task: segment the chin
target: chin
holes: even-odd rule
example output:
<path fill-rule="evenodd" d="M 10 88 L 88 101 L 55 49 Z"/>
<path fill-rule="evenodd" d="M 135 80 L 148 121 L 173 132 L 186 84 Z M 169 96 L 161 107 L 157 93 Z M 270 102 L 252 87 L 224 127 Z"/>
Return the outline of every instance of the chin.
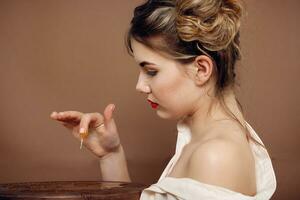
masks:
<path fill-rule="evenodd" d="M 182 118 L 182 116 L 176 115 L 173 114 L 173 115 L 169 113 L 161 111 L 162 110 L 157 110 L 157 112 L 156 112 L 158 116 L 162 119 L 169 120 L 176 120 L 176 121 Z"/>

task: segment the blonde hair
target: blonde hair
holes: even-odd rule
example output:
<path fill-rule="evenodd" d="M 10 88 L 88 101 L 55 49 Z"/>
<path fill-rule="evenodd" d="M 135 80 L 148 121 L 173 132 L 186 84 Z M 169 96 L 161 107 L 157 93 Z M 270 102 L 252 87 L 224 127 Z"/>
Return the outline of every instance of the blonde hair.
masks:
<path fill-rule="evenodd" d="M 207 55 L 214 61 L 216 78 L 215 95 L 220 101 L 221 105 L 231 118 L 237 121 L 244 129 L 248 138 L 263 146 L 251 136 L 245 122 L 241 122 L 232 112 L 225 103 L 224 96 L 226 89 L 233 88 L 236 84 L 236 78 L 235 69 L 236 61 L 240 59 L 241 55 L 239 45 L 239 32 L 243 10 L 242 2 L 239 0 L 150 0 L 135 8 L 130 28 L 126 36 L 126 45 L 128 52 L 132 55 L 131 39 L 134 39 L 153 49 L 166 53 L 167 55 L 181 63 L 189 63 L 194 61 L 195 57 L 202 55 Z M 243 113 L 242 107 L 237 98 L 236 100 L 242 113 Z"/>

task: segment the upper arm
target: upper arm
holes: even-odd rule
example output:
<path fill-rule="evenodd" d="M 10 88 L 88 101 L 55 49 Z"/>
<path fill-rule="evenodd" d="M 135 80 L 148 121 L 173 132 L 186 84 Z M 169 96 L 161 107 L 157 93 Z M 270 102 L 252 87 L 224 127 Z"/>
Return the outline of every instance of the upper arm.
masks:
<path fill-rule="evenodd" d="M 243 163 L 243 155 L 238 147 L 235 143 L 231 141 L 217 140 L 213 140 L 202 145 L 196 148 L 196 150 L 192 153 L 187 166 L 187 177 L 194 179 L 207 184 L 210 184 L 219 186 L 234 190 L 236 190 L 241 181 L 242 181 L 241 176 L 243 177 L 244 170 Z"/>

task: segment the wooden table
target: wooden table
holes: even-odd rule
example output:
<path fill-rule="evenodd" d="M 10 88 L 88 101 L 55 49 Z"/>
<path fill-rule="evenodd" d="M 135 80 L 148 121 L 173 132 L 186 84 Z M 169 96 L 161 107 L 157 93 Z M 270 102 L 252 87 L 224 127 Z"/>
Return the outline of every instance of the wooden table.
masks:
<path fill-rule="evenodd" d="M 99 200 L 138 200 L 140 196 L 141 192 L 146 186 L 141 184 L 133 183 L 115 182 L 93 181 L 61 181 L 59 182 L 39 182 L 17 183 L 0 184 L 0 199 L 27 199 L 25 200 L 33 199 L 37 200 L 38 199 L 52 199 L 70 199 Z"/>

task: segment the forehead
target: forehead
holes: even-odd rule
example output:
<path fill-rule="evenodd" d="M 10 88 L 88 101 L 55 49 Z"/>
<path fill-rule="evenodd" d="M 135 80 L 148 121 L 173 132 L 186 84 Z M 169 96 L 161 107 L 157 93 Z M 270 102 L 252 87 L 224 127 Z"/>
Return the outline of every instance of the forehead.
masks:
<path fill-rule="evenodd" d="M 133 52 L 133 56 L 134 58 L 137 63 L 146 62 L 154 63 L 160 66 L 162 66 L 177 65 L 178 63 L 174 60 L 165 56 L 161 53 L 152 49 L 149 47 L 133 39 L 131 41 L 131 45 Z"/>
<path fill-rule="evenodd" d="M 147 46 L 133 39 L 131 41 L 131 45 L 133 52 L 133 56 L 136 62 L 141 66 L 143 62 L 150 63 L 154 63 L 154 66 L 158 69 L 162 69 L 165 71 L 172 72 L 172 73 L 176 72 L 176 74 L 186 77 L 189 77 L 189 72 L 192 65 L 190 64 L 182 64 L 175 60 L 168 57 L 162 53 L 154 50 Z"/>

